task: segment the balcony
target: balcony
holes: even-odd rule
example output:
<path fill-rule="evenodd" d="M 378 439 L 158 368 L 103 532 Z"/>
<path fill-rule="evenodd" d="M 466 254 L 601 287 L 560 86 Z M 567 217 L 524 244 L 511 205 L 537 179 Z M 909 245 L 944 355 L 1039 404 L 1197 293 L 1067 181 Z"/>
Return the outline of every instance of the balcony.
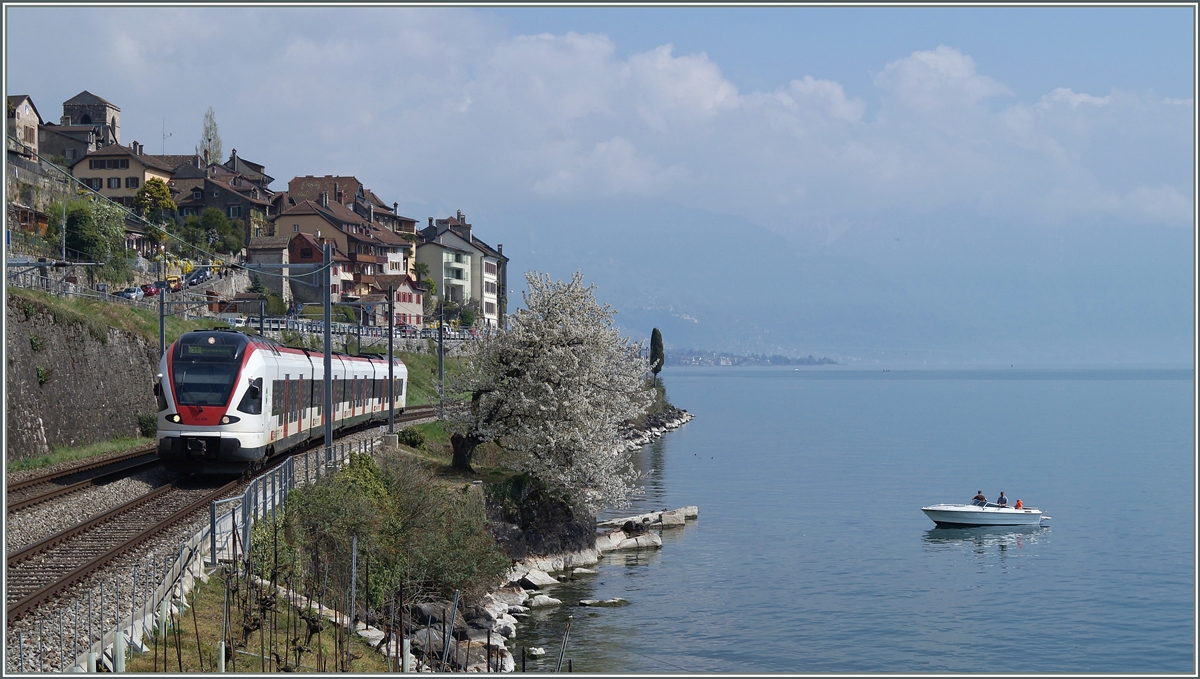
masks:
<path fill-rule="evenodd" d="M 352 252 L 348 254 L 351 262 L 358 264 L 370 264 L 385 265 L 387 261 L 386 256 L 381 256 L 363 253 L 358 253 Z"/>

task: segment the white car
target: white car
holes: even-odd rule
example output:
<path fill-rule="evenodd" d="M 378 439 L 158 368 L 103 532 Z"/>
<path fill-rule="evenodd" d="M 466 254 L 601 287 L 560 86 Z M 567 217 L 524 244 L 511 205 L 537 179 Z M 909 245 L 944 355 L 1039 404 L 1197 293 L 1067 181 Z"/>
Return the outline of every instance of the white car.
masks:
<path fill-rule="evenodd" d="M 139 286 L 130 286 L 115 295 L 133 300 L 140 300 L 144 298 L 144 293 Z"/>

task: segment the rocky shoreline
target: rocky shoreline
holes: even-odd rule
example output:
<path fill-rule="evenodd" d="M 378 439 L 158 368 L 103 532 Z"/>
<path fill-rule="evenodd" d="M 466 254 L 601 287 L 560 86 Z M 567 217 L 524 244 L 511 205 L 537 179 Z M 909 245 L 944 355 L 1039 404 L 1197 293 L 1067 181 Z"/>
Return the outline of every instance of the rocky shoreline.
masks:
<path fill-rule="evenodd" d="M 643 446 L 690 421 L 694 416 L 686 410 L 669 406 L 663 412 L 646 415 L 642 423 L 624 428 L 620 433 L 624 442 L 621 449 L 626 452 Z"/>
<path fill-rule="evenodd" d="M 549 554 L 522 554 L 508 571 L 503 585 L 483 596 L 477 605 L 454 607 L 451 601 L 439 600 L 410 606 L 405 633 L 410 640 L 411 666 L 413 671 L 513 672 L 518 664 L 505 642 L 516 637 L 519 620 L 534 608 L 561 605 L 562 601 L 548 594 L 562 577 L 595 572 L 591 567 L 597 565 L 606 552 L 662 548 L 662 541 L 655 529 L 677 528 L 698 517 L 698 507 L 690 506 L 600 522 L 577 520 L 567 522 L 566 535 L 538 541 L 538 546 L 590 544 Z M 623 450 L 634 450 L 689 422 L 694 416 L 685 410 L 672 407 L 647 417 L 638 425 L 622 430 Z M 394 634 L 359 621 L 356 632 L 383 653 L 400 654 Z M 519 526 L 493 522 L 493 531 L 518 537 L 523 553 L 524 541 Z M 582 600 L 580 606 L 609 607 L 626 605 L 628 601 L 619 598 L 606 600 Z M 573 534 L 586 532 L 591 539 Z M 444 652 L 448 660 L 441 664 Z"/>

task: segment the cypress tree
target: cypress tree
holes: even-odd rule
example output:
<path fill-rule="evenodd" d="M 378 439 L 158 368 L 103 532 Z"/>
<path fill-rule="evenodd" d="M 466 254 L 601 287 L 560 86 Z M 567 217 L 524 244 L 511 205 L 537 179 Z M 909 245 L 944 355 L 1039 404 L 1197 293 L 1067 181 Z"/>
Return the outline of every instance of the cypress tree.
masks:
<path fill-rule="evenodd" d="M 654 328 L 650 340 L 650 353 L 649 358 L 652 372 L 657 377 L 663 366 L 664 358 L 664 353 L 662 337 L 661 333 L 658 328 Z"/>

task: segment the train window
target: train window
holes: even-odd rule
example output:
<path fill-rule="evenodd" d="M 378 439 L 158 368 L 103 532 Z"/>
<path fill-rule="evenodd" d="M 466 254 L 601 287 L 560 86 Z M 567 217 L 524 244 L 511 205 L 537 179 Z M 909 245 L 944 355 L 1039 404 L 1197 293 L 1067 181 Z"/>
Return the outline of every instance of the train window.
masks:
<path fill-rule="evenodd" d="M 272 406 L 271 415 L 281 417 L 283 412 L 283 394 L 282 381 L 275 379 L 272 383 Z M 282 423 L 282 419 L 279 421 Z"/>
<path fill-rule="evenodd" d="M 398 386 L 395 391 L 396 397 L 398 400 L 403 396 L 404 392 L 404 385 L 405 381 L 402 377 L 397 379 Z"/>
<path fill-rule="evenodd" d="M 261 414 L 262 410 L 262 377 L 251 380 L 248 387 L 236 410 L 249 414 Z"/>
<path fill-rule="evenodd" d="M 162 387 L 161 382 L 156 382 L 154 386 L 154 391 L 158 406 L 158 410 L 161 411 L 167 410 L 168 406 Z"/>

